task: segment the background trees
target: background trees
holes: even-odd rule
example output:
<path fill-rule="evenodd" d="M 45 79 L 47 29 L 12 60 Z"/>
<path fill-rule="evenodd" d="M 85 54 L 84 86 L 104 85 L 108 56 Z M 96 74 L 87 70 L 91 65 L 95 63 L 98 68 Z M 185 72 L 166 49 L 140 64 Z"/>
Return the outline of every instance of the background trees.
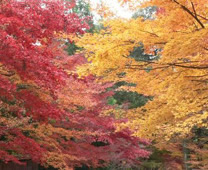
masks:
<path fill-rule="evenodd" d="M 196 2 L 191 3 L 175 2 L 152 1 L 147 3 L 158 7 L 157 18 L 153 20 L 132 19 L 130 22 L 123 22 L 116 20 L 107 23 L 107 29 L 98 34 L 87 34 L 80 41 L 80 45 L 83 45 L 88 53 L 88 59 L 92 62 L 87 69 L 99 76 L 102 76 L 109 80 L 116 80 L 121 79 L 118 74 L 122 72 L 126 73 L 123 79 L 138 84 L 135 90 L 144 94 L 154 96 L 153 102 L 149 102 L 145 107 L 149 112 L 143 114 L 148 117 L 145 122 L 151 125 L 150 130 L 156 130 L 149 121 L 153 121 L 152 116 L 155 114 L 154 121 L 158 120 L 157 125 L 164 124 L 159 128 L 165 130 L 166 125 L 168 130 L 167 134 L 184 133 L 189 132 L 192 127 L 196 125 L 201 126 L 206 126 L 205 120 L 207 116 L 206 109 L 206 103 L 207 101 L 205 96 L 206 92 L 206 72 L 207 68 L 205 56 L 206 56 L 206 24 L 205 16 L 199 12 L 195 11 L 197 17 L 199 15 L 203 17 L 200 21 L 190 12 Z M 152 54 L 154 59 L 155 50 L 158 51 L 159 60 L 147 60 L 149 56 L 141 61 L 135 61 L 129 57 L 130 53 L 138 43 L 142 43 L 146 54 Z M 197 8 L 206 10 L 206 5 L 197 5 Z M 174 15 L 180 15 L 182 19 L 180 20 Z M 170 133 L 169 129 L 174 129 L 174 132 Z M 178 128 L 171 128 L 171 126 L 178 126 Z M 160 121 L 164 115 L 163 123 Z M 160 13 L 161 9 L 166 12 Z M 145 128 L 150 126 L 144 126 Z M 96 41 L 96 46 L 94 45 Z"/>
<path fill-rule="evenodd" d="M 6 162 L 13 161 L 20 163 L 19 160 L 24 159 L 31 159 L 45 166 L 51 166 L 61 169 L 67 169 L 84 164 L 90 166 L 97 166 L 102 165 L 110 161 L 121 162 L 127 166 L 131 165 L 138 161 L 138 157 L 148 157 L 149 152 L 139 147 L 138 142 L 147 144 L 149 143 L 131 136 L 131 132 L 127 129 L 116 133 L 114 124 L 116 121 L 111 117 L 99 117 L 100 113 L 106 108 L 106 97 L 113 93 L 104 90 L 110 85 L 106 84 L 97 84 L 92 76 L 84 77 L 80 80 L 73 70 L 76 66 L 85 62 L 82 55 L 76 55 L 72 57 L 68 57 L 63 50 L 63 46 L 65 39 L 65 35 L 74 36 L 83 34 L 89 27 L 87 18 L 68 11 L 75 6 L 75 2 L 57 1 L 11 1 L 3 1 L 0 5 L 0 29 L 1 35 L 0 39 L 1 43 L 0 47 L 1 73 L 0 82 L 1 102 L 0 133 L 1 140 L 0 147 L 0 159 Z"/>
<path fill-rule="evenodd" d="M 112 163 L 118 168 L 136 167 L 151 154 L 148 150 L 152 149 L 154 153 L 149 160 L 144 163 L 143 168 L 152 163 L 159 168 L 160 161 L 164 161 L 163 167 L 171 166 L 178 169 L 182 168 L 180 160 L 184 159 L 184 167 L 189 168 L 191 163 L 194 168 L 203 168 L 207 166 L 206 152 L 207 148 L 207 88 L 207 20 L 206 15 L 208 3 L 197 0 L 190 1 L 176 0 L 151 0 L 139 6 L 146 9 L 137 11 L 137 16 L 129 20 L 112 19 L 103 24 L 102 30 L 95 30 L 92 21 L 92 17 L 87 3 L 80 1 L 44 1 L 30 0 L 18 1 L 14 0 L 4 1 L 0 3 L 0 106 L 0 160 L 20 163 L 21 159 L 31 159 L 45 166 L 50 166 L 61 169 L 71 169 L 77 166 L 97 167 Z M 149 141 L 142 138 L 152 140 L 154 147 L 147 148 Z M 160 155 L 161 160 L 156 160 L 153 155 Z M 68 56 L 66 52 L 66 42 L 68 47 Z"/>
<path fill-rule="evenodd" d="M 1 106 L 0 115 L 0 160 L 5 162 L 12 161 L 19 163 L 21 159 L 30 159 L 45 166 L 50 166 L 61 169 L 71 169 L 76 166 L 86 165 L 95 167 L 104 165 L 112 161 L 117 164 L 120 163 L 124 166 L 131 166 L 132 164 L 140 162 L 140 158 L 147 158 L 151 152 L 139 147 L 138 143 L 148 146 L 148 141 L 131 136 L 131 131 L 127 129 L 116 131 L 115 123 L 120 123 L 121 121 L 109 116 L 100 116 L 103 111 L 109 107 L 105 99 L 113 93 L 105 89 L 112 85 L 108 83 L 102 84 L 96 83 L 95 78 L 91 75 L 79 78 L 74 70 L 76 66 L 87 62 L 81 54 L 69 57 L 64 50 L 66 41 L 70 42 L 72 37 L 84 34 L 86 30 L 90 29 L 88 17 L 74 13 L 75 1 L 47 1 L 27 0 L 21 1 L 11 0 L 9 1 L 1 1 L 0 6 L 0 61 L 1 65 L 0 72 L 0 91 L 1 95 L 0 102 Z"/>
<path fill-rule="evenodd" d="M 153 98 L 144 107 L 126 111 L 126 117 L 130 120 L 122 127 L 130 127 L 135 130 L 135 135 L 149 138 L 155 140 L 158 147 L 165 147 L 164 143 L 174 143 L 193 136 L 192 129 L 195 127 L 207 129 L 207 59 L 207 20 L 206 16 L 207 8 L 207 4 L 199 0 L 187 1 L 180 0 L 174 1 L 166 1 L 150 0 L 139 7 L 144 7 L 153 6 L 157 7 L 157 11 L 152 19 L 140 18 L 132 19 L 128 21 L 122 21 L 118 19 L 109 21 L 105 23 L 105 29 L 97 34 L 87 34 L 80 40 L 79 45 L 85 48 L 89 62 L 88 66 L 79 68 L 80 74 L 84 74 L 92 73 L 102 78 L 102 81 L 114 81 L 112 82 L 124 81 L 137 84 L 137 87 L 123 87 L 122 89 L 134 91 L 145 96 L 152 96 Z M 132 52 L 138 46 L 145 49 L 140 60 L 135 61 L 131 56 Z M 125 73 L 121 77 L 120 73 Z"/>

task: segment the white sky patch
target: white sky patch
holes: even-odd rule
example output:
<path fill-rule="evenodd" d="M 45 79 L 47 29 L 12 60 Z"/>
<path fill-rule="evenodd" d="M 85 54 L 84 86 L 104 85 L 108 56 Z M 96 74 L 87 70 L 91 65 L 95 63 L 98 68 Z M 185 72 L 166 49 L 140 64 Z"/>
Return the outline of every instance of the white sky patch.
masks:
<path fill-rule="evenodd" d="M 119 17 L 128 19 L 132 17 L 133 13 L 133 12 L 128 9 L 126 5 L 126 7 L 121 7 L 117 1 L 118 0 L 103 0 L 103 2 L 107 4 L 113 12 L 114 13 Z M 91 5 L 95 6 L 94 7 L 101 2 L 99 1 L 101 0 L 89 0 L 91 1 Z"/>

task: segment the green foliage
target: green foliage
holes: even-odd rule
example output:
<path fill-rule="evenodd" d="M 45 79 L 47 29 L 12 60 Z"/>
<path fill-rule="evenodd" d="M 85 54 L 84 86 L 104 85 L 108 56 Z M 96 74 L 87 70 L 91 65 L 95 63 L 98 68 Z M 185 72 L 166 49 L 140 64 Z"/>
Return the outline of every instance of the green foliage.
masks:
<path fill-rule="evenodd" d="M 135 60 L 139 62 L 140 61 L 150 61 L 159 59 L 158 51 L 160 50 L 156 49 L 154 52 L 154 55 L 147 54 L 144 52 L 144 48 L 142 44 L 139 44 L 139 46 L 134 48 L 134 50 L 130 53 L 130 57 L 135 59 Z"/>
<path fill-rule="evenodd" d="M 150 149 L 152 150 L 152 153 L 148 160 L 146 160 L 143 162 L 142 163 L 140 169 L 143 170 L 153 170 L 164 169 L 164 165 L 163 165 L 165 161 L 165 157 L 168 155 L 170 155 L 170 152 L 169 152 L 165 150 L 160 150 L 157 148 L 152 146 Z"/>
<path fill-rule="evenodd" d="M 113 94 L 113 99 L 117 101 L 115 102 L 119 105 L 122 105 L 124 103 L 129 103 L 129 109 L 131 109 L 143 106 L 146 104 L 149 99 L 149 97 L 145 97 L 144 95 L 140 94 L 139 94 L 136 92 L 129 91 L 131 92 L 125 91 L 116 91 L 114 95 Z"/>
<path fill-rule="evenodd" d="M 157 9 L 157 7 L 155 6 L 151 6 L 149 7 L 145 7 L 147 8 L 140 9 L 136 12 L 133 14 L 132 18 L 137 19 L 135 18 L 141 17 L 145 19 L 154 19 L 154 16 L 153 16 Z"/>
<path fill-rule="evenodd" d="M 72 13 L 76 13 L 79 17 L 80 18 L 84 19 L 90 27 L 90 29 L 86 31 L 88 32 L 92 32 L 92 30 L 94 30 L 93 16 L 92 15 L 90 9 L 90 5 L 86 2 L 83 0 L 80 0 L 76 1 L 76 6 L 72 9 Z M 81 48 L 77 46 L 74 42 L 67 42 L 66 44 L 67 48 L 65 50 L 67 51 L 68 55 L 73 55 L 75 54 L 77 50 L 81 50 Z"/>
<path fill-rule="evenodd" d="M 199 139 L 204 137 L 208 137 L 208 129 L 206 128 L 198 128 L 196 127 L 192 129 L 192 131 L 195 135 L 192 139 L 193 141 L 198 142 Z"/>
<path fill-rule="evenodd" d="M 66 43 L 67 48 L 65 50 L 67 51 L 68 55 L 73 55 L 77 52 L 76 51 L 81 49 L 81 48 L 77 46 L 74 42 L 70 43 L 68 43 L 70 42 Z"/>
<path fill-rule="evenodd" d="M 121 90 L 122 91 L 117 91 L 116 89 L 122 86 L 136 87 L 135 86 L 137 85 L 133 83 L 129 83 L 124 81 L 120 81 L 120 82 L 115 83 L 112 87 L 107 89 L 107 91 L 115 90 L 113 96 L 109 97 L 107 103 L 110 105 L 116 105 L 114 104 L 122 105 L 126 103 L 130 104 L 129 105 L 128 108 L 131 109 L 143 106 L 150 100 L 153 98 L 151 97 L 147 97 L 141 94 L 136 93 L 138 92 L 127 91 Z"/>
<path fill-rule="evenodd" d="M 77 13 L 81 19 L 82 18 L 83 18 L 87 16 L 92 16 L 90 10 L 90 5 L 86 2 L 82 0 L 77 0 L 76 3 L 76 5 L 72 10 L 73 13 Z"/>
<path fill-rule="evenodd" d="M 202 128 L 194 127 L 192 130 L 192 131 L 194 134 L 194 135 L 191 139 L 187 140 L 187 156 L 188 162 L 186 163 L 187 167 L 194 169 L 207 169 L 208 165 L 208 129 L 206 128 Z"/>
<path fill-rule="evenodd" d="M 87 19 L 87 20 L 88 25 L 89 23 L 90 29 L 86 31 L 90 33 L 99 32 L 103 27 L 103 25 L 102 24 L 98 24 L 98 25 L 94 23 L 92 12 L 90 10 L 90 4 L 86 2 L 83 0 L 77 0 L 76 5 L 72 10 L 74 13 L 79 14 L 77 15 L 81 18 L 83 18 Z"/>
<path fill-rule="evenodd" d="M 112 87 L 108 88 L 107 87 L 107 91 L 115 90 L 119 87 L 124 86 L 134 87 L 137 85 L 133 83 L 129 83 L 125 81 L 118 81 L 120 82 L 116 82 Z"/>
<path fill-rule="evenodd" d="M 76 2 L 76 6 L 72 9 L 72 12 L 77 14 L 79 17 L 84 19 L 90 27 L 86 32 L 91 33 L 99 32 L 103 27 L 103 25 L 97 25 L 94 23 L 93 16 L 90 10 L 90 4 L 86 2 L 83 0 L 79 0 Z M 65 50 L 67 51 L 68 55 L 73 55 L 79 50 L 83 50 L 73 42 L 67 42 L 66 44 L 67 48 Z"/>
<path fill-rule="evenodd" d="M 85 107 L 83 106 L 77 106 L 77 111 L 81 111 L 85 109 Z"/>
<path fill-rule="evenodd" d="M 158 163 L 154 161 L 144 161 L 142 165 L 142 168 L 139 169 L 144 170 L 150 170 L 148 169 L 154 170 L 158 170 L 161 166 L 162 163 Z"/>
<path fill-rule="evenodd" d="M 107 103 L 110 105 L 115 105 L 117 102 L 117 100 L 113 97 L 109 97 Z"/>

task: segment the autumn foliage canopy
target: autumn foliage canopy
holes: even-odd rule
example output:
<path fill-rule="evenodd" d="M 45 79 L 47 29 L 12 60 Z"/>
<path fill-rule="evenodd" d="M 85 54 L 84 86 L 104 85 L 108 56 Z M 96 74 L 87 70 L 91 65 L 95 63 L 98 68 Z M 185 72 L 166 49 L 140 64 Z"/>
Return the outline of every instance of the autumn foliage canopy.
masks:
<path fill-rule="evenodd" d="M 119 128 L 130 127 L 134 132 L 135 136 L 148 138 L 154 140 L 157 147 L 164 148 L 173 151 L 173 144 L 178 142 L 181 143 L 187 139 L 193 139 L 194 134 L 193 129 L 198 128 L 207 130 L 208 126 L 208 100 L 207 96 L 208 92 L 207 84 L 208 80 L 208 62 L 207 58 L 208 54 L 207 42 L 208 34 L 208 19 L 207 15 L 208 9 L 208 2 L 201 0 L 149 0 L 145 1 L 133 0 L 119 0 L 123 5 L 126 4 L 132 9 L 156 9 L 152 13 L 151 17 L 145 17 L 145 12 L 129 20 L 113 19 L 106 18 L 104 25 L 104 29 L 98 33 L 90 34 L 86 34 L 79 40 L 79 45 L 85 49 L 89 64 L 79 67 L 79 74 L 83 75 L 92 74 L 101 77 L 103 82 L 110 81 L 116 82 L 127 81 L 125 82 L 136 84 L 136 87 L 121 87 L 121 90 L 136 92 L 150 98 L 146 105 L 133 109 L 129 109 L 121 116 L 128 118 L 128 122 L 122 124 Z M 207 155 L 207 135 L 202 145 L 205 152 L 198 155 Z M 207 158 L 203 158 L 196 156 L 194 161 L 201 160 L 208 162 Z M 180 147 L 178 151 L 174 151 L 177 156 L 182 151 Z M 207 163 L 201 163 L 205 166 L 201 169 L 207 169 Z M 117 114 L 116 110 L 111 110 L 111 114 Z"/>
<path fill-rule="evenodd" d="M 208 90 L 207 86 L 208 78 L 208 47 L 207 43 L 208 33 L 208 2 L 200 0 L 150 0 L 142 2 L 138 0 L 117 0 L 122 5 L 127 5 L 131 9 L 154 9 L 151 13 L 138 14 L 129 20 L 112 17 L 111 8 L 101 3 L 97 10 L 98 14 L 102 15 L 103 23 L 100 29 L 93 32 L 89 21 L 93 18 L 75 13 L 73 9 L 78 3 L 74 0 L 0 0 L 0 160 L 6 163 L 12 161 L 21 164 L 23 159 L 29 159 L 46 167 L 50 166 L 59 169 L 72 169 L 84 165 L 88 167 L 104 167 L 112 163 L 118 168 L 138 167 L 142 162 L 147 160 L 151 153 L 149 145 L 151 141 L 155 148 L 167 150 L 165 160 L 165 168 L 181 169 L 188 165 L 186 160 L 188 147 L 190 160 L 194 164 L 194 168 L 208 169 L 207 148 L 207 140 L 206 133 L 208 126 Z M 75 44 L 79 50 L 73 55 L 68 55 L 66 51 L 66 44 Z M 143 99 L 142 104 L 133 107 L 131 102 L 139 97 Z M 128 101 L 123 100 L 128 95 L 136 97 Z M 187 144 L 188 139 L 191 144 Z"/>
<path fill-rule="evenodd" d="M 4 0 L 0 2 L 0 108 L 0 160 L 5 162 L 12 161 L 19 163 L 23 159 L 30 159 L 44 166 L 50 166 L 61 169 L 68 169 L 78 166 L 85 165 L 97 167 L 112 161 L 125 164 L 124 165 L 128 166 L 140 161 L 138 158 L 144 158 L 148 157 L 150 153 L 144 149 L 140 148 L 138 144 L 149 145 L 148 141 L 131 136 L 132 132 L 128 129 L 124 129 L 120 131 L 116 131 L 115 123 L 120 123 L 125 120 L 116 120 L 110 116 L 101 116 L 102 111 L 110 108 L 106 104 L 106 99 L 113 92 L 105 90 L 113 84 L 109 83 L 100 84 L 95 81 L 95 77 L 91 75 L 81 78 L 73 71 L 76 66 L 86 62 L 82 54 L 69 57 L 64 50 L 65 41 L 72 41 L 68 38 L 84 34 L 89 27 L 87 23 L 88 18 L 81 18 L 70 10 L 76 5 L 74 1 L 69 2 L 61 0 L 25 0 L 21 1 L 13 0 Z"/>
<path fill-rule="evenodd" d="M 87 56 L 90 63 L 86 66 L 79 68 L 80 74 L 84 74 L 92 73 L 98 76 L 103 76 L 104 81 L 125 81 L 137 84 L 137 86 L 129 88 L 129 90 L 135 91 L 146 96 L 153 96 L 152 101 L 150 101 L 143 107 L 131 110 L 127 114 L 130 120 L 126 125 L 138 130 L 134 135 L 163 139 L 164 136 L 167 140 L 173 138 L 190 134 L 191 129 L 195 126 L 200 127 L 207 127 L 207 120 L 208 116 L 207 107 L 207 67 L 207 38 L 208 34 L 206 13 L 208 9 L 206 2 L 199 0 L 188 1 L 184 0 L 151 0 L 139 5 L 141 9 L 150 6 L 157 7 L 156 11 L 151 19 L 145 19 L 141 17 L 127 21 L 115 20 L 107 20 L 104 25 L 105 29 L 96 34 L 85 34 L 78 44 L 86 49 Z M 140 47 L 145 51 L 136 58 L 133 55 L 134 50 Z M 123 3 L 135 3 L 137 1 L 124 1 Z M 125 76 L 119 77 L 120 73 L 125 73 Z"/>

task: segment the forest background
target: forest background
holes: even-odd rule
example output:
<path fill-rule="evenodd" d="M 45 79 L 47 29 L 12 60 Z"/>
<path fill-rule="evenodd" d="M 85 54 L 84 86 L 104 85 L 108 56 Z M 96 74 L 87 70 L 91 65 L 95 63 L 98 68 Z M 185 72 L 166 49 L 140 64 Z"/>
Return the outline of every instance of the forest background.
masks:
<path fill-rule="evenodd" d="M 24 164 L 24 160 L 31 160 L 48 169 L 165 169 L 208 169 L 208 105 L 208 90 L 207 85 L 208 79 L 207 48 L 208 24 L 208 3 L 197 0 L 151 0 L 147 1 L 131 0 L 117 1 L 134 13 L 131 18 L 125 19 L 115 15 L 113 10 L 105 1 L 101 1 L 94 8 L 90 1 L 78 0 L 24 0 L 20 1 L 12 0 L 0 0 L 0 129 L 0 161 L 7 163 L 11 161 L 20 164 Z M 100 16 L 96 23 L 92 13 Z"/>

